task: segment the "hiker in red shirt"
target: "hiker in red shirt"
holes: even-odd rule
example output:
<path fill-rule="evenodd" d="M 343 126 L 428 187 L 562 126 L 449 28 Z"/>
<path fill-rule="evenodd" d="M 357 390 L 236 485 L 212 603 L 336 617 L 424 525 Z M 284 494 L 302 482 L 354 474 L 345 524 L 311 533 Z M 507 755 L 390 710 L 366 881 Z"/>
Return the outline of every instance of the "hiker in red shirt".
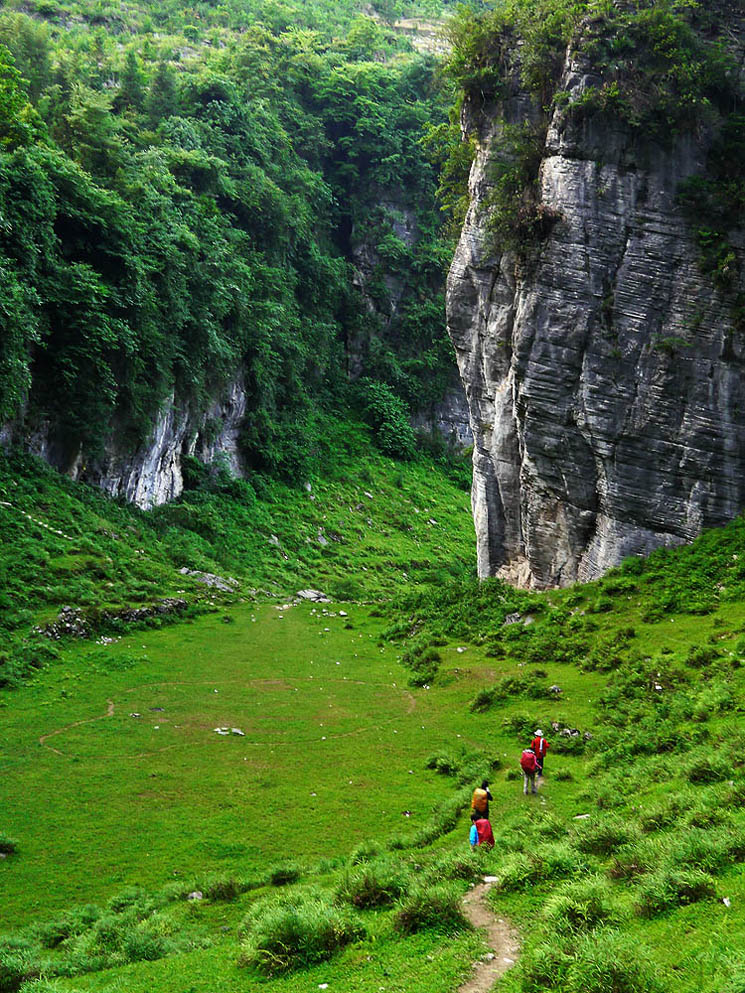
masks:
<path fill-rule="evenodd" d="M 546 754 L 550 746 L 543 735 L 543 731 L 539 729 L 535 731 L 535 736 L 532 741 L 530 747 L 535 753 L 538 765 L 538 773 L 542 777 Z"/>
<path fill-rule="evenodd" d="M 489 820 L 480 815 L 477 811 L 473 811 L 471 815 L 471 825 L 469 839 L 472 850 L 479 846 L 483 846 L 487 848 L 493 848 L 495 843 L 492 828 Z"/>
<path fill-rule="evenodd" d="M 521 753 L 520 763 L 524 776 L 524 794 L 528 794 L 528 788 L 530 785 L 530 792 L 534 794 L 538 792 L 535 783 L 535 777 L 539 767 L 535 753 L 532 748 L 527 748 Z"/>

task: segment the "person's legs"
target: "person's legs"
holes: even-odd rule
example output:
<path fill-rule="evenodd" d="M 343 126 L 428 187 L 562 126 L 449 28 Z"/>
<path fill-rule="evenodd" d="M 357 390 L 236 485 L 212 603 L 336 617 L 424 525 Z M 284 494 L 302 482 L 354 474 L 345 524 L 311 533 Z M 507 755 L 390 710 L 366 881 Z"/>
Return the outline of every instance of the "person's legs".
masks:
<path fill-rule="evenodd" d="M 523 791 L 526 796 L 528 792 L 529 780 L 529 774 L 526 772 L 524 772 L 524 789 Z"/>
<path fill-rule="evenodd" d="M 530 778 L 531 782 L 531 791 L 534 795 L 535 794 L 537 793 L 537 789 L 535 781 L 536 777 L 536 773 L 533 773 Z"/>

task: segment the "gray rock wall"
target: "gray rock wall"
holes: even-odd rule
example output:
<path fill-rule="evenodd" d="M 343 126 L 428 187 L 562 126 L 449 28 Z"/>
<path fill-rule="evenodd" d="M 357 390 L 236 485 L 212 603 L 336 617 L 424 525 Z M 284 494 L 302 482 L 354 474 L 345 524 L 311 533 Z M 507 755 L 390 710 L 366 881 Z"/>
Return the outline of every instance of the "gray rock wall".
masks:
<path fill-rule="evenodd" d="M 208 464 L 220 456 L 234 475 L 241 476 L 244 472 L 237 440 L 246 410 L 246 396 L 241 380 L 236 380 L 207 410 L 197 414 L 182 406 L 175 405 L 172 400 L 164 405 L 156 418 L 150 437 L 134 451 L 124 450 L 115 431 L 102 458 L 89 460 L 81 452 L 71 459 L 56 449 L 50 424 L 40 424 L 31 435 L 20 436 L 18 428 L 6 424 L 0 436 L 0 444 L 23 443 L 25 448 L 75 479 L 97 485 L 112 497 L 124 499 L 145 510 L 177 498 L 183 491 L 182 458 L 188 455 L 195 456 Z"/>
<path fill-rule="evenodd" d="M 518 94 L 482 121 L 479 149 L 470 177 L 471 203 L 448 280 L 448 323 L 468 401 L 474 440 L 473 504 L 480 576 L 500 575 L 520 585 L 544 587 L 594 578 L 627 556 L 692 540 L 703 528 L 728 521 L 745 506 L 745 352 L 741 335 L 733 334 L 731 304 L 701 272 L 693 234 L 675 202 L 680 181 L 706 168 L 707 135 L 677 139 L 668 149 L 638 143 L 624 126 L 597 120 L 571 126 L 557 110 L 549 124 L 540 172 L 540 201 L 560 218 L 528 265 L 501 251 L 487 231 L 483 203 L 489 192 L 489 158 L 503 120 L 521 120 L 531 111 Z M 561 85 L 576 96 L 587 84 L 591 67 L 567 60 Z"/>

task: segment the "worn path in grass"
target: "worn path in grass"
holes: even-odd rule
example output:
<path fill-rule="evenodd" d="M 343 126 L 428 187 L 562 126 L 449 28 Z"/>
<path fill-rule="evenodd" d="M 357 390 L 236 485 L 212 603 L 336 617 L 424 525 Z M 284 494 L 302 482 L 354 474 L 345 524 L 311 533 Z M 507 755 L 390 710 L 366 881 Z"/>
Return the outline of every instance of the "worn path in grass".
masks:
<path fill-rule="evenodd" d="M 475 929 L 485 929 L 487 942 L 492 957 L 483 959 L 475 963 L 471 977 L 459 987 L 458 993 L 488 993 L 496 983 L 498 979 L 514 965 L 519 954 L 520 948 L 519 935 L 505 918 L 495 915 L 488 905 L 486 898 L 492 886 L 491 882 L 486 880 L 473 888 L 463 899 L 465 915 Z"/>

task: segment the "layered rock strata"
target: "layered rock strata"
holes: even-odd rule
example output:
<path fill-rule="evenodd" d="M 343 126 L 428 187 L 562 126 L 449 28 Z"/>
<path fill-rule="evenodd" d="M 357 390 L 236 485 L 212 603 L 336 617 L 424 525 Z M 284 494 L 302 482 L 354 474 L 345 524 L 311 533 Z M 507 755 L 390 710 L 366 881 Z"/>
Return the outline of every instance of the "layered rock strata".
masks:
<path fill-rule="evenodd" d="M 545 587 L 592 579 L 627 556 L 691 540 L 704 528 L 731 520 L 745 505 L 745 348 L 733 324 L 732 295 L 719 292 L 702 272 L 695 236 L 677 204 L 680 182 L 705 170 L 710 137 L 700 133 L 676 139 L 666 148 L 641 141 L 626 126 L 599 117 L 574 124 L 558 109 L 548 123 L 539 176 L 540 204 L 556 222 L 527 262 L 494 244 L 485 207 L 490 190 L 490 160 L 504 125 L 536 114 L 530 101 L 516 90 L 504 104 L 465 123 L 479 141 L 470 179 L 471 204 L 448 279 L 448 322 L 467 396 L 474 439 L 473 504 L 480 576 L 501 575 L 524 587 Z M 560 85 L 574 101 L 594 82 L 592 66 L 568 54 Z M 739 253 L 743 247 L 742 232 L 731 234 Z"/>

